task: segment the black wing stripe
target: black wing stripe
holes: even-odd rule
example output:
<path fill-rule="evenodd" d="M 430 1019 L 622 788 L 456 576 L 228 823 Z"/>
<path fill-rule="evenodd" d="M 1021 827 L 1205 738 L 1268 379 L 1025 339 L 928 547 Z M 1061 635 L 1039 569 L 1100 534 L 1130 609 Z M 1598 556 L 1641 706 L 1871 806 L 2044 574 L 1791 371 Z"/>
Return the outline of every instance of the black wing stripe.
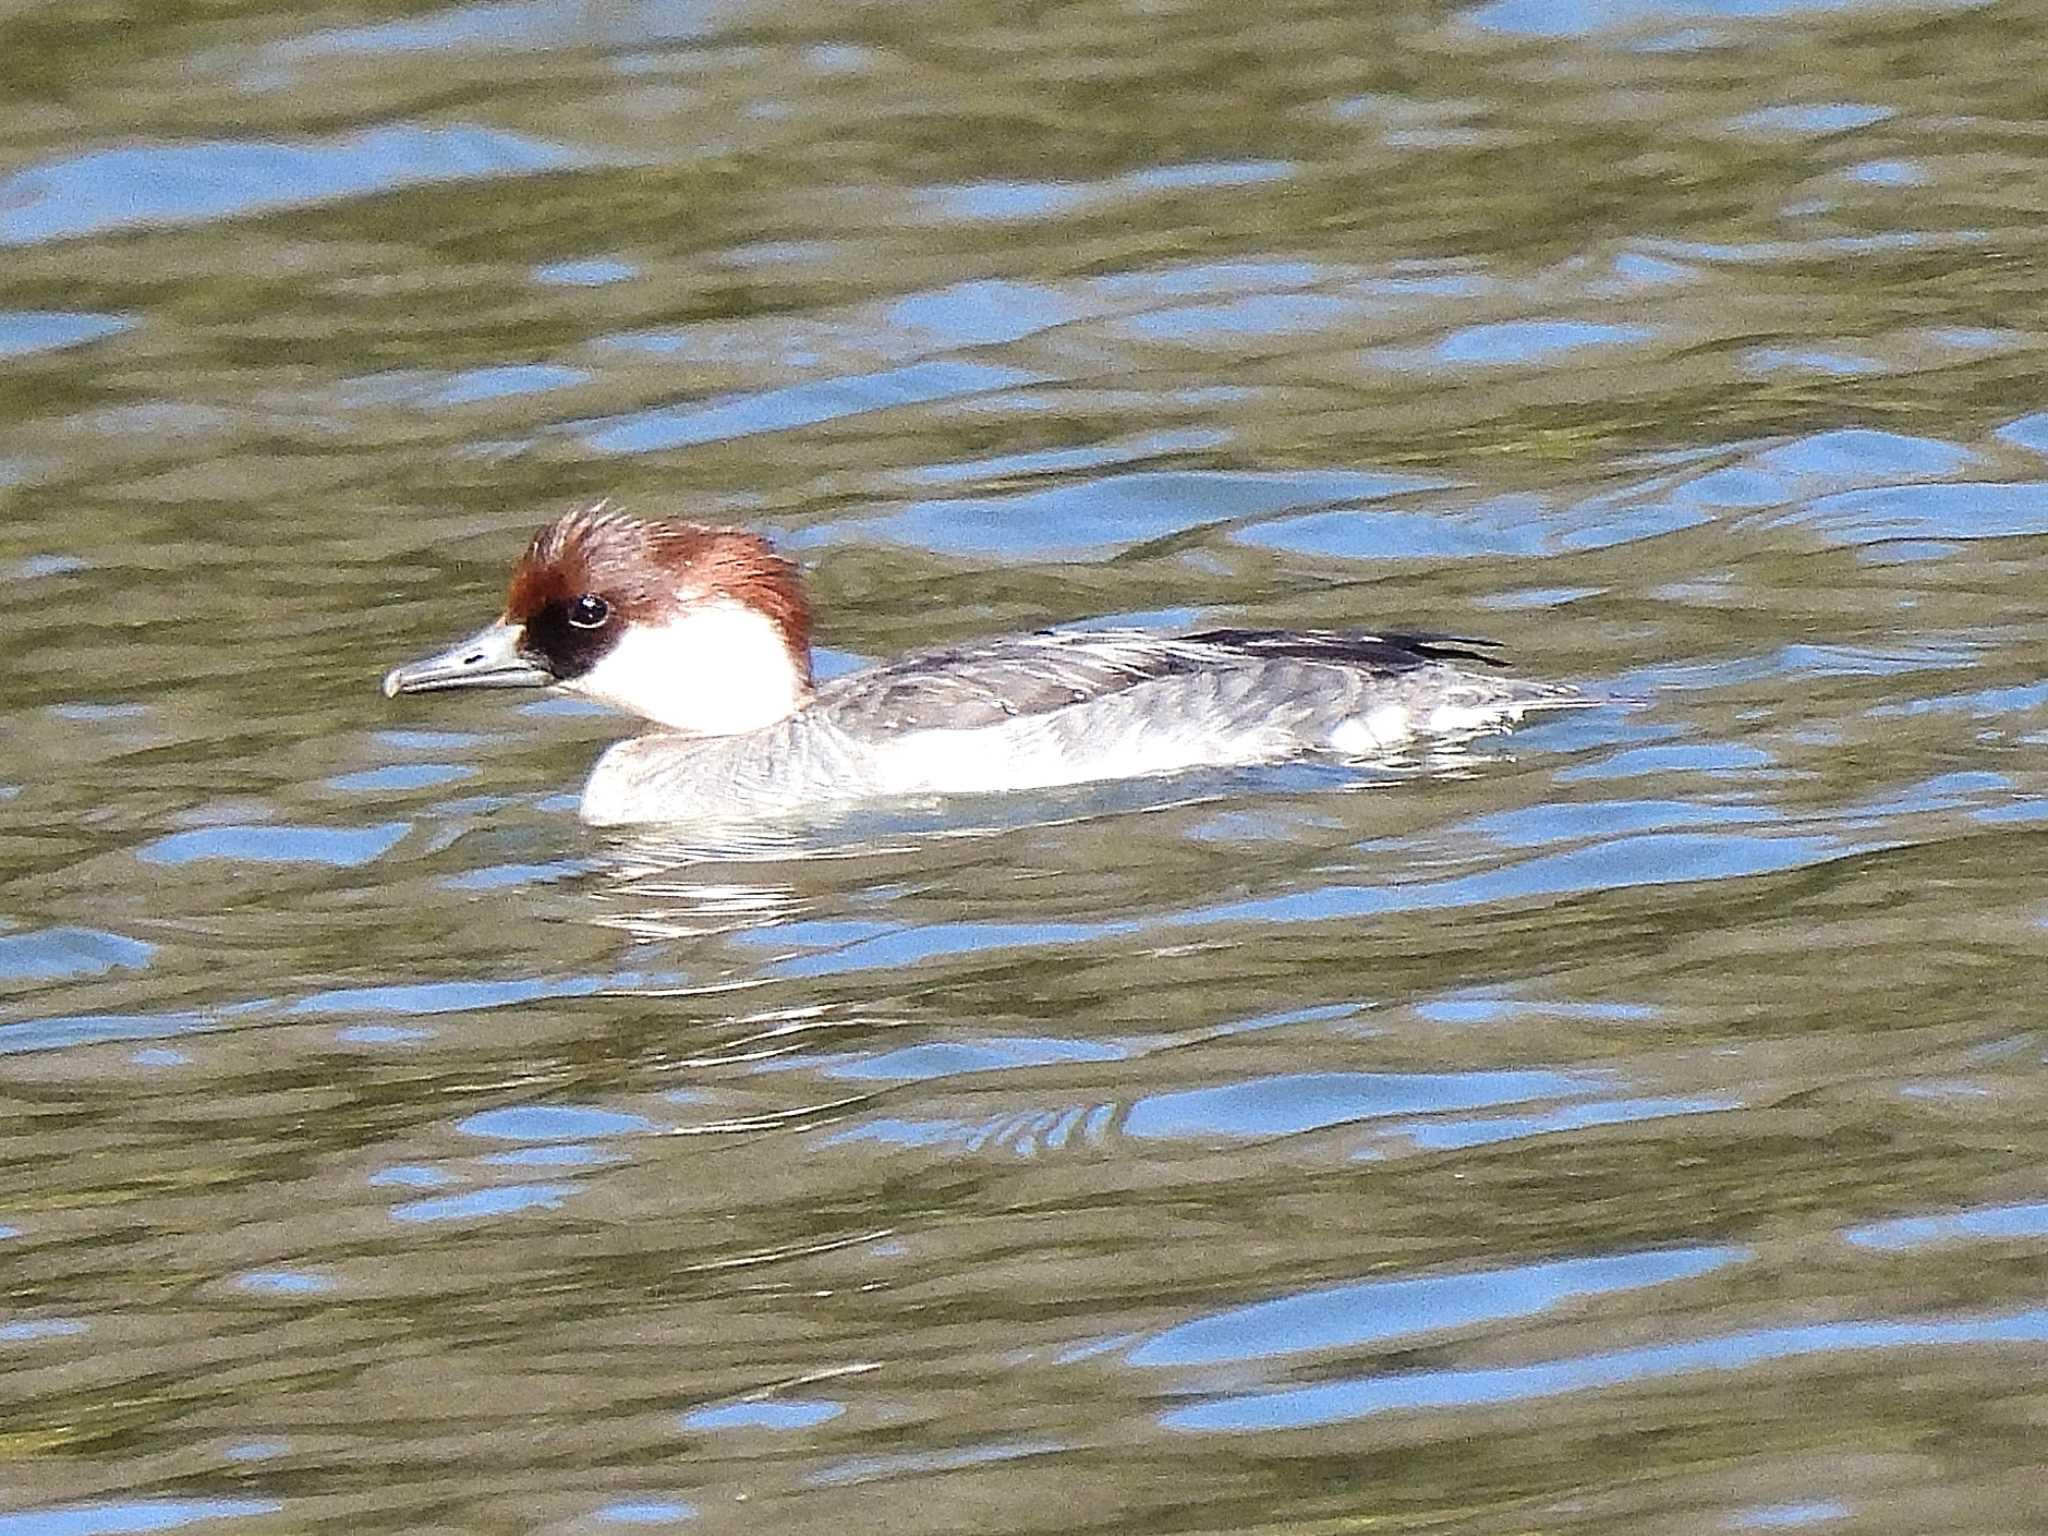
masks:
<path fill-rule="evenodd" d="M 1484 638 L 1429 632 L 1303 631 L 1219 629 L 1186 636 L 1187 642 L 1239 654 L 1316 661 L 1332 661 L 1396 671 L 1433 661 L 1471 661 L 1492 666 L 1507 665 L 1496 653 L 1501 642 Z"/>

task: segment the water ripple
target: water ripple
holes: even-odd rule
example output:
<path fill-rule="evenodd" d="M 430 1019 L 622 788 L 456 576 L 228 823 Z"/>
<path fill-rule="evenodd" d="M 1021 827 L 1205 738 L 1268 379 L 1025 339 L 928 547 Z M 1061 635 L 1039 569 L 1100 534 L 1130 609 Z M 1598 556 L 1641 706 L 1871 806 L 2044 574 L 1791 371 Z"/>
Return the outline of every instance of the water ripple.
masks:
<path fill-rule="evenodd" d="M 1217 1136 L 1256 1138 L 1291 1135 L 1357 1121 L 1405 1114 L 1461 1110 L 1588 1093 L 1597 1085 L 1593 1079 L 1546 1071 L 1507 1070 L 1486 1072 L 1439 1074 L 1340 1072 L 1283 1074 L 1140 1098 L 1127 1110 L 1122 1129 L 1140 1139 L 1196 1139 Z"/>
<path fill-rule="evenodd" d="M 963 397 L 1042 380 L 1044 375 L 1010 367 L 954 361 L 928 361 L 873 373 L 823 379 L 720 400 L 704 405 L 662 406 L 583 425 L 580 439 L 596 452 L 627 454 L 655 452 L 696 444 L 797 429 L 860 414 Z"/>
<path fill-rule="evenodd" d="M 0 1515 L 0 1536 L 134 1536 L 139 1533 L 173 1530 L 198 1523 L 280 1513 L 285 1505 L 270 1499 L 215 1497 L 199 1499 L 142 1499 L 21 1509 Z"/>
<path fill-rule="evenodd" d="M 0 245 L 22 245 L 147 224 L 210 222 L 278 208 L 380 193 L 416 184 L 523 175 L 589 164 L 589 157 L 570 148 L 483 127 L 461 124 L 431 127 L 389 126 L 331 139 L 278 143 L 230 141 L 106 149 L 31 166 L 0 181 Z"/>
<path fill-rule="evenodd" d="M 1325 1288 L 1221 1312 L 1163 1330 L 1132 1349 L 1126 1357 L 1131 1366 L 1187 1367 L 1382 1344 L 1416 1335 L 1539 1314 L 1567 1301 L 1693 1278 L 1752 1258 L 1748 1250 L 1738 1247 L 1656 1250 L 1410 1279 L 1376 1280 Z"/>
<path fill-rule="evenodd" d="M 1581 1391 L 1709 1372 L 1739 1371 L 1767 1363 L 1855 1352 L 2048 1343 L 2048 1309 L 2039 1308 L 1978 1318 L 1848 1321 L 1767 1329 L 1512 1367 L 1403 1372 L 1223 1397 L 1161 1414 L 1163 1427 L 1186 1432 L 1255 1432 L 1305 1428 L 1406 1411 L 1442 1411 L 1543 1399 Z"/>

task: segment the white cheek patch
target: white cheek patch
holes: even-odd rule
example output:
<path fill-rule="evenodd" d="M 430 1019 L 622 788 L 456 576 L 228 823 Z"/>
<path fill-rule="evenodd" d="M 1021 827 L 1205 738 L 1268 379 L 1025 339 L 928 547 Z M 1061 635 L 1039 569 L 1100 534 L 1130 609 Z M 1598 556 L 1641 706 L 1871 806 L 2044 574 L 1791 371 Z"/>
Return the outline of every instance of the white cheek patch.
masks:
<path fill-rule="evenodd" d="M 691 609 L 664 625 L 631 625 L 590 670 L 564 687 L 677 730 L 706 735 L 728 735 L 761 728 L 793 713 L 804 700 L 803 676 L 778 626 L 764 614 L 736 602 L 719 600 Z"/>

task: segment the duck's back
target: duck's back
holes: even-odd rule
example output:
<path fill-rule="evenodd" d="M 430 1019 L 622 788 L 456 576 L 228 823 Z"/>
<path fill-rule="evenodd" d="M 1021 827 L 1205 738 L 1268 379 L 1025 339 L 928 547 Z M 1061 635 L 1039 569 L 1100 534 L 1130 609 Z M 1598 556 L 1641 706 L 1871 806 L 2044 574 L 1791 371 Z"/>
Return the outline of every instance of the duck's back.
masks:
<path fill-rule="evenodd" d="M 975 728 L 1067 709 L 1156 682 L 1252 669 L 1269 671 L 1276 681 L 1303 665 L 1314 680 L 1331 667 L 1367 678 L 1389 678 L 1437 663 L 1465 661 L 1496 667 L 1486 642 L 1439 635 L 1239 629 L 1218 629 L 1185 636 L 1164 636 L 1140 630 L 1054 630 L 1008 635 L 956 647 L 922 652 L 835 680 L 820 690 L 815 704 L 851 728 L 879 732 Z"/>
<path fill-rule="evenodd" d="M 1482 643 L 1441 636 L 1251 630 L 1217 630 L 1171 639 L 1141 632 L 1045 632 L 919 657 L 848 678 L 817 700 L 836 725 L 882 744 L 878 775 L 910 791 L 934 792 L 1037 787 L 1276 761 L 1321 752 L 1363 757 L 1398 746 L 1419 734 L 1463 735 L 1503 725 L 1552 690 L 1465 669 L 1457 661 L 1493 665 Z"/>

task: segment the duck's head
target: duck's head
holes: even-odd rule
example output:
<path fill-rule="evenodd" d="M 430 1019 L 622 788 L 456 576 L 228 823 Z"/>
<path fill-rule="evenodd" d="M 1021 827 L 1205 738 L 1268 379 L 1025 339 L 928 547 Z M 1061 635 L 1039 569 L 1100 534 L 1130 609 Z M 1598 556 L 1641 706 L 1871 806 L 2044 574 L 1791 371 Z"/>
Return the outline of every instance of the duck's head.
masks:
<path fill-rule="evenodd" d="M 598 507 L 564 516 L 538 530 L 513 569 L 501 618 L 454 647 L 395 668 L 382 681 L 385 695 L 459 688 L 560 686 L 676 730 L 717 736 L 761 728 L 800 709 L 811 694 L 810 613 L 798 570 L 755 533 L 678 521 L 643 521 Z"/>

